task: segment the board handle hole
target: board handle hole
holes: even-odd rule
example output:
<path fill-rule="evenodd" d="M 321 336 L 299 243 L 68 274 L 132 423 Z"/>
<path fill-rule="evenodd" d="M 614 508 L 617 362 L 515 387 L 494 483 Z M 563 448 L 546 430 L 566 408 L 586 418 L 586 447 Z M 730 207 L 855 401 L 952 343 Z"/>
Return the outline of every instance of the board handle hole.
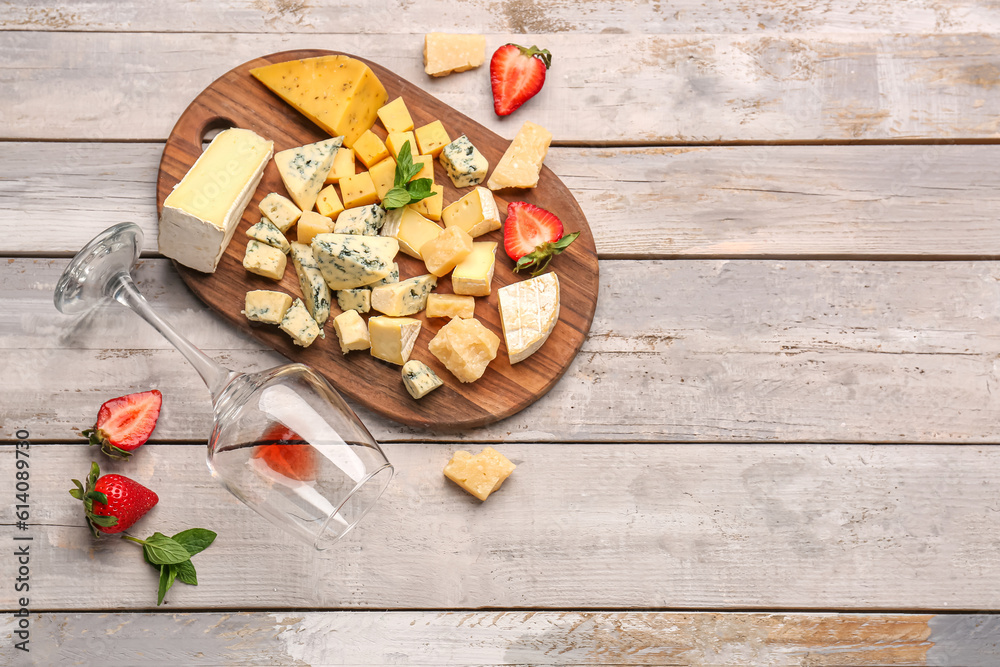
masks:
<path fill-rule="evenodd" d="M 209 121 L 204 127 L 201 134 L 201 143 L 202 151 L 204 151 L 215 137 L 224 130 L 237 127 L 236 123 L 229 119 L 218 117 Z"/>

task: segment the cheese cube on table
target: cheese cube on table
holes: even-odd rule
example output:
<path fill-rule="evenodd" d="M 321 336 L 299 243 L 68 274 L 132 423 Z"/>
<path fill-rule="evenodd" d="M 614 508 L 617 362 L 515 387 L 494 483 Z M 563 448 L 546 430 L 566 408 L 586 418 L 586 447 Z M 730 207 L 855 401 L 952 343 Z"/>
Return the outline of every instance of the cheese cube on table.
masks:
<path fill-rule="evenodd" d="M 378 236 L 385 220 L 385 210 L 377 204 L 372 204 L 348 209 L 341 213 L 332 231 L 339 234 L 348 234 L 370 236 Z"/>
<path fill-rule="evenodd" d="M 436 286 L 437 280 L 433 275 L 427 274 L 391 284 L 371 288 L 371 308 L 386 315 L 398 317 L 415 314 L 425 309 L 429 292 Z"/>
<path fill-rule="evenodd" d="M 489 162 L 468 139 L 464 134 L 455 140 L 443 147 L 439 154 L 438 158 L 455 187 L 465 187 L 477 185 L 484 181 L 489 168 Z"/>
<path fill-rule="evenodd" d="M 289 244 L 287 240 L 277 227 L 264 217 L 259 222 L 251 226 L 246 233 L 249 238 L 254 239 L 270 246 L 277 248 L 286 254 L 289 250 Z"/>
<path fill-rule="evenodd" d="M 273 158 L 282 180 L 292 199 L 301 210 L 308 211 L 312 209 L 330 171 L 338 148 L 342 145 L 340 137 L 278 152 Z"/>
<path fill-rule="evenodd" d="M 482 35 L 435 33 L 429 33 L 425 35 L 424 58 L 425 71 L 428 75 L 436 77 L 444 76 L 453 72 L 462 72 L 482 65 L 485 59 L 486 40 Z"/>
<path fill-rule="evenodd" d="M 347 310 L 334 318 L 333 325 L 344 354 L 354 350 L 365 350 L 371 348 L 371 343 L 368 328 L 356 310 Z"/>
<path fill-rule="evenodd" d="M 435 238 L 423 244 L 420 249 L 420 255 L 424 262 L 428 272 L 440 277 L 445 275 L 466 258 L 471 252 L 473 248 L 473 242 L 471 236 L 459 227 L 450 227 Z"/>
<path fill-rule="evenodd" d="M 440 154 L 444 146 L 449 144 L 451 140 L 440 120 L 435 120 L 428 124 L 414 130 L 414 134 L 420 154 L 436 157 Z"/>
<path fill-rule="evenodd" d="M 414 258 L 421 259 L 420 247 L 429 241 L 438 237 L 443 231 L 441 227 L 409 207 L 405 207 L 401 209 L 395 209 L 388 212 L 385 223 L 381 230 L 381 235 L 394 238 L 398 241 L 400 250 Z"/>
<path fill-rule="evenodd" d="M 284 234 L 299 218 L 301 214 L 301 210 L 285 197 L 277 193 L 270 193 L 259 203 L 259 208 L 263 216 L 271 222 Z"/>
<path fill-rule="evenodd" d="M 341 178 L 355 174 L 355 154 L 353 148 L 339 147 L 335 155 L 332 167 L 325 181 L 326 184 L 333 184 L 338 183 Z"/>
<path fill-rule="evenodd" d="M 542 127 L 529 121 L 524 123 L 492 173 L 487 185 L 492 191 L 508 188 L 536 188 L 542 165 L 553 135 Z"/>
<path fill-rule="evenodd" d="M 371 289 L 364 287 L 357 288 L 337 290 L 337 297 L 338 305 L 342 311 L 356 311 L 362 313 L 368 313 L 371 308 Z"/>
<path fill-rule="evenodd" d="M 443 189 L 435 184 L 431 188 L 433 193 L 431 196 L 414 203 L 408 204 L 407 207 L 419 213 L 428 219 L 434 221 L 441 221 L 443 201 Z"/>
<path fill-rule="evenodd" d="M 281 323 L 288 309 L 292 303 L 292 298 L 285 293 L 268 290 L 253 290 L 246 293 L 243 313 L 248 320 L 277 325 Z"/>
<path fill-rule="evenodd" d="M 487 447 L 478 454 L 474 456 L 469 452 L 461 450 L 457 451 L 444 469 L 444 475 L 457 484 L 464 490 L 477 498 L 481 501 L 485 501 L 490 494 L 498 490 L 516 467 L 509 459 L 491 447 Z"/>
<path fill-rule="evenodd" d="M 398 159 L 399 153 L 405 144 L 409 142 L 411 156 L 418 154 L 413 131 L 407 131 L 405 132 L 397 132 L 389 133 L 385 143 L 393 158 Z"/>
<path fill-rule="evenodd" d="M 358 159 L 368 168 L 389 156 L 389 154 L 385 145 L 379 137 L 369 129 L 363 133 L 353 145 L 353 149 Z"/>
<path fill-rule="evenodd" d="M 495 255 L 497 247 L 497 242 L 474 242 L 472 252 L 460 263 L 453 270 L 451 278 L 453 292 L 458 295 L 487 296 L 491 293 L 491 285 L 495 269 Z"/>
<path fill-rule="evenodd" d="M 368 285 L 390 274 L 394 264 L 394 258 L 399 248 L 398 242 L 392 238 L 350 235 L 332 233 L 317 235 L 312 242 L 313 255 L 329 288 L 335 290 L 356 288 Z"/>
<path fill-rule="evenodd" d="M 461 228 L 474 238 L 501 228 L 500 214 L 493 195 L 488 189 L 481 187 L 476 188 L 445 208 L 441 216 L 446 228 L 456 226 Z"/>
<path fill-rule="evenodd" d="M 467 319 L 456 318 L 451 320 L 441 328 L 428 345 L 429 351 L 461 382 L 466 383 L 476 381 L 482 376 L 490 362 L 495 359 L 500 342 L 499 337 L 473 318 Z"/>
<path fill-rule="evenodd" d="M 317 199 L 316 206 L 317 211 L 322 215 L 335 221 L 339 215 L 344 209 L 344 208 L 336 192 L 335 188 L 332 184 L 323 188 L 320 192 Z"/>
<path fill-rule="evenodd" d="M 498 306 L 507 350 L 511 365 L 522 361 L 541 348 L 553 330 L 558 319 L 560 310 L 559 289 L 559 281 L 554 271 L 532 278 L 511 284 L 498 289 Z"/>
<path fill-rule="evenodd" d="M 296 272 L 306 308 L 316 321 L 319 326 L 323 326 L 330 315 L 331 295 L 313 254 L 311 246 L 298 243 L 293 243 L 289 252 Z"/>
<path fill-rule="evenodd" d="M 331 233 L 334 229 L 334 222 L 328 217 L 312 211 L 303 211 L 296 228 L 297 240 L 298 243 L 309 244 L 316 235 L 324 233 Z"/>
<path fill-rule="evenodd" d="M 379 200 L 383 200 L 388 192 L 394 185 L 396 162 L 392 157 L 387 157 L 374 165 L 369 170 L 369 174 L 372 179 Z"/>
<path fill-rule="evenodd" d="M 288 334 L 296 345 L 307 347 L 321 334 L 321 330 L 300 299 L 296 299 L 286 313 L 280 325 L 281 330 Z"/>
<path fill-rule="evenodd" d="M 249 240 L 243 262 L 244 268 L 250 272 L 274 280 L 281 280 L 286 266 L 286 256 L 281 250 L 254 240 Z"/>
<path fill-rule="evenodd" d="M 475 297 L 453 294 L 442 294 L 432 293 L 428 295 L 425 313 L 426 317 L 470 318 L 474 317 L 475 305 Z"/>
<path fill-rule="evenodd" d="M 374 183 L 371 176 L 368 172 L 363 172 L 352 176 L 346 177 L 341 179 L 339 183 L 341 190 L 344 208 L 352 208 L 376 203 L 378 198 Z"/>
<path fill-rule="evenodd" d="M 409 360 L 403 366 L 401 372 L 404 385 L 409 394 L 415 399 L 419 399 L 435 389 L 443 385 L 442 380 L 436 375 L 432 369 L 422 362 L 415 360 Z"/>
<path fill-rule="evenodd" d="M 368 322 L 371 345 L 371 356 L 401 366 L 408 360 L 419 334 L 421 326 L 420 320 L 404 317 L 372 316 Z"/>
<path fill-rule="evenodd" d="M 414 129 L 414 123 L 402 97 L 398 97 L 378 110 L 377 114 L 383 125 L 388 133 L 410 131 Z"/>
<path fill-rule="evenodd" d="M 260 181 L 273 149 L 273 143 L 248 130 L 233 128 L 219 133 L 165 200 L 159 223 L 159 252 L 186 266 L 207 273 L 214 272 L 239 223 Z"/>

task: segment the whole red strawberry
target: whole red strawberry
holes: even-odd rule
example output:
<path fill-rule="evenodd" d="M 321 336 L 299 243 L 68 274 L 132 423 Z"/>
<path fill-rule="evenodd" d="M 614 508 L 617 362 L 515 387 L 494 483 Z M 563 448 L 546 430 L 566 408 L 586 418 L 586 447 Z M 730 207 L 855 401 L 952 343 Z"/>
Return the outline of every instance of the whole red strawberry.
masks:
<path fill-rule="evenodd" d="M 158 502 L 158 496 L 152 491 L 140 484 L 124 476 L 113 474 L 101 476 L 98 464 L 93 462 L 85 487 L 79 480 L 73 479 L 76 488 L 69 490 L 70 495 L 83 502 L 88 523 L 95 537 L 100 533 L 113 534 L 127 530 Z"/>
<path fill-rule="evenodd" d="M 499 116 L 509 115 L 541 90 L 545 80 L 546 71 L 551 65 L 551 55 L 549 51 L 533 46 L 528 48 L 513 44 L 508 44 L 501 47 L 493 54 L 490 65 L 491 84 L 494 100 L 495 113 Z"/>
<path fill-rule="evenodd" d="M 531 275 L 537 275 L 545 270 L 552 258 L 563 251 L 579 236 L 579 231 L 563 236 L 563 224 L 553 213 L 526 202 L 515 201 L 508 204 L 507 216 L 503 228 L 504 249 L 508 256 L 516 262 L 515 272 L 525 269 L 534 269 Z"/>
<path fill-rule="evenodd" d="M 113 458 L 126 459 L 131 456 L 131 452 L 147 441 L 155 427 L 162 404 L 162 394 L 157 389 L 118 397 L 105 402 L 101 407 L 94 427 L 83 431 L 83 435 L 89 438 L 91 445 L 99 445 L 104 453 Z"/>

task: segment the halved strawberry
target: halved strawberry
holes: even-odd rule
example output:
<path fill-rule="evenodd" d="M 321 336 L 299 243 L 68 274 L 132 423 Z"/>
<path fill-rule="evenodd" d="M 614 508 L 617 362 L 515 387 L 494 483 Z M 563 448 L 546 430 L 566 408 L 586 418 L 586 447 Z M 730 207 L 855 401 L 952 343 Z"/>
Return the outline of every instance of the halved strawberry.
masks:
<path fill-rule="evenodd" d="M 112 474 L 101 476 L 98 464 L 93 462 L 85 487 L 79 480 L 74 479 L 75 488 L 68 491 L 73 497 L 83 502 L 88 523 L 94 536 L 98 537 L 99 533 L 114 534 L 127 530 L 158 502 L 158 496 L 152 491 L 131 479 L 117 474 Z"/>
<path fill-rule="evenodd" d="M 508 204 L 507 216 L 503 228 L 504 249 L 508 256 L 516 262 L 515 272 L 524 269 L 534 269 L 531 275 L 538 275 L 547 267 L 553 256 L 559 254 L 579 236 L 579 231 L 563 236 L 563 224 L 553 213 L 526 202 L 515 201 Z"/>
<path fill-rule="evenodd" d="M 551 55 L 549 51 L 533 46 L 528 48 L 513 44 L 508 44 L 499 48 L 492 56 L 490 67 L 490 75 L 495 111 L 498 116 L 507 116 L 540 91 L 545 81 L 546 71 L 551 65 Z"/>
<path fill-rule="evenodd" d="M 157 389 L 110 399 L 101 406 L 95 426 L 82 432 L 84 436 L 89 438 L 91 445 L 100 445 L 104 453 L 113 458 L 126 459 L 131 456 L 131 452 L 146 442 L 155 427 L 162 404 L 162 394 Z"/>
<path fill-rule="evenodd" d="M 317 461 L 315 448 L 295 432 L 281 424 L 274 423 L 264 434 L 252 453 L 252 458 L 261 460 L 272 470 L 288 478 L 301 481 L 315 480 L 317 476 L 316 470 Z"/>

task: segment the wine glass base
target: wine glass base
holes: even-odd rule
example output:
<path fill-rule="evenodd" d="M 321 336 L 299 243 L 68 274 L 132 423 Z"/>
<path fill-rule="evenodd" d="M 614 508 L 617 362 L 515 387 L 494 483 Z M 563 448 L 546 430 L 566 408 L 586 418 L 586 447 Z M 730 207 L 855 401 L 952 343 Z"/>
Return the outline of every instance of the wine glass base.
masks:
<path fill-rule="evenodd" d="M 98 305 L 108 296 L 109 287 L 120 275 L 128 274 L 137 262 L 143 243 L 143 231 L 133 223 L 120 223 L 101 232 L 77 253 L 59 279 L 54 292 L 54 304 L 59 311 L 66 314 L 80 314 Z"/>

